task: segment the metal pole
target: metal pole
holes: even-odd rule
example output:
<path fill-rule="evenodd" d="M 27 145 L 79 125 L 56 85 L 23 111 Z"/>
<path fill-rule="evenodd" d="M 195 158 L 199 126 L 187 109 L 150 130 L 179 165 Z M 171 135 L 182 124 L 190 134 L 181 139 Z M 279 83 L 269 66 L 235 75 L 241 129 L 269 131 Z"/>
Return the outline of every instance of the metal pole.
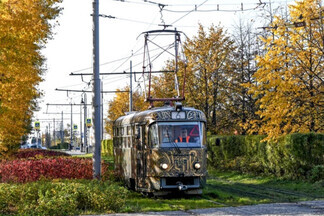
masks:
<path fill-rule="evenodd" d="M 51 140 L 51 125 L 49 122 L 49 128 L 48 132 L 49 136 L 49 141 L 48 144 L 47 142 L 48 146 L 50 146 Z M 39 146 L 38 142 L 37 145 Z"/>
<path fill-rule="evenodd" d="M 80 103 L 80 148 L 81 150 L 83 145 L 82 140 L 82 106 Z"/>
<path fill-rule="evenodd" d="M 53 134 L 54 142 L 54 146 L 56 143 L 55 130 L 55 117 L 53 120 Z M 51 145 L 50 143 L 50 145 L 49 148 Z"/>
<path fill-rule="evenodd" d="M 64 141 L 64 130 L 63 115 L 63 110 L 61 113 L 61 147 L 63 147 Z"/>
<path fill-rule="evenodd" d="M 93 91 L 94 95 L 93 100 L 93 104 L 94 112 L 93 116 L 94 126 L 95 148 L 93 156 L 93 168 L 94 172 L 93 175 L 94 179 L 100 179 L 101 175 L 101 118 L 100 107 L 101 103 L 100 92 L 100 88 L 99 65 L 99 0 L 93 0 L 93 82 L 94 80 Z"/>
<path fill-rule="evenodd" d="M 87 128 L 86 124 L 87 118 L 87 95 L 85 92 L 84 97 L 84 148 L 86 148 L 82 150 L 85 151 L 87 154 L 88 152 L 87 137 Z"/>
<path fill-rule="evenodd" d="M 101 117 L 102 121 L 101 128 L 101 139 L 103 139 L 104 124 L 104 120 L 103 115 L 104 117 L 103 112 L 103 105 L 104 107 L 103 102 L 103 83 L 101 80 Z"/>
<path fill-rule="evenodd" d="M 73 149 L 72 148 L 73 136 L 73 117 L 72 112 L 73 114 L 73 109 L 72 100 L 71 103 L 71 120 L 70 125 L 71 123 L 70 128 L 70 141 L 69 150 Z"/>
<path fill-rule="evenodd" d="M 38 148 L 38 144 L 39 140 L 38 142 L 39 138 L 38 139 L 39 135 L 39 130 L 36 130 L 37 134 L 36 132 L 36 144 Z"/>
<path fill-rule="evenodd" d="M 180 96 L 179 84 L 177 75 L 178 69 L 178 45 L 179 35 L 177 32 L 175 35 L 175 88 L 177 92 L 179 98 Z"/>
<path fill-rule="evenodd" d="M 129 111 L 132 112 L 133 103 L 132 94 L 132 61 L 130 61 L 130 84 L 129 99 Z"/>

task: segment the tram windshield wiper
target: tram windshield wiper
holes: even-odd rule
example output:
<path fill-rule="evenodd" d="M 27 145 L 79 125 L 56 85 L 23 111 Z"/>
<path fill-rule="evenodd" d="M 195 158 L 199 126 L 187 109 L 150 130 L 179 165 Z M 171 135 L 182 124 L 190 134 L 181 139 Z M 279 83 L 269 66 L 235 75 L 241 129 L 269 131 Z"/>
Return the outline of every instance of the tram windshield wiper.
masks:
<path fill-rule="evenodd" d="M 167 135 L 170 142 L 171 143 L 174 145 L 175 149 L 179 155 L 181 152 L 181 151 L 177 144 L 173 141 L 171 140 L 174 140 L 170 138 L 169 132 L 167 129 Z"/>

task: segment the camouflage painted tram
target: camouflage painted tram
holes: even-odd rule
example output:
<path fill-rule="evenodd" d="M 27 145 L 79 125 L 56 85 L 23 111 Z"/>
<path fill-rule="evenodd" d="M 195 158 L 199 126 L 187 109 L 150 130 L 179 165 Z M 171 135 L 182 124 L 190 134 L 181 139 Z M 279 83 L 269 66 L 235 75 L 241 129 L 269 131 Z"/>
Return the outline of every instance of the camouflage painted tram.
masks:
<path fill-rule="evenodd" d="M 120 178 L 124 179 L 126 184 L 131 188 L 137 191 L 158 195 L 165 195 L 172 192 L 177 192 L 181 191 L 186 194 L 201 194 L 203 186 L 206 180 L 207 170 L 206 122 L 206 118 L 202 111 L 187 107 L 183 107 L 180 103 L 173 107 L 168 105 L 139 112 L 130 113 L 117 119 L 114 123 L 114 139 L 115 169 Z"/>

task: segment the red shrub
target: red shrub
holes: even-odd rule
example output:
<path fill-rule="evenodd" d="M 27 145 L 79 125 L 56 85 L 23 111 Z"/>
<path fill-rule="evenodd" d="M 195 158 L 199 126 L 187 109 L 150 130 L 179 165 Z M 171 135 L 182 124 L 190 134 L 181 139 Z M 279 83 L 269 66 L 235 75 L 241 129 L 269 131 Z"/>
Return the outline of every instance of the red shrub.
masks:
<path fill-rule="evenodd" d="M 93 173 L 93 165 L 92 159 L 72 158 L 42 158 L 44 159 L 22 160 L 18 160 L 6 161 L 0 162 L 0 182 L 18 182 L 22 183 L 27 182 L 36 181 L 42 178 L 49 179 L 92 179 Z M 108 170 L 108 164 L 103 162 L 102 167 L 102 171 L 103 173 Z"/>
<path fill-rule="evenodd" d="M 19 149 L 19 150 L 14 156 L 14 158 L 20 159 L 25 158 L 45 157 L 51 157 L 66 156 L 70 156 L 69 154 L 62 152 L 54 151 L 50 150 L 36 149 Z"/>

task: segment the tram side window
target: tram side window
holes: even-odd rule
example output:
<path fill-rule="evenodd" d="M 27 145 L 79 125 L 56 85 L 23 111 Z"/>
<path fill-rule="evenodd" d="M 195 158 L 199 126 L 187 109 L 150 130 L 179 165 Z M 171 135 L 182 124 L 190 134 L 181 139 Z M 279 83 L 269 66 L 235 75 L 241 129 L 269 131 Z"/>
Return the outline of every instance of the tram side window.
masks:
<path fill-rule="evenodd" d="M 150 139 L 149 137 L 150 141 L 150 146 L 153 147 L 158 147 L 159 141 L 158 135 L 158 131 L 157 124 L 152 124 L 150 127 L 150 134 L 149 132 Z"/>
<path fill-rule="evenodd" d="M 135 132 L 136 130 L 135 135 L 136 139 L 140 139 L 141 135 L 140 134 L 140 126 L 138 125 L 135 126 Z"/>
<path fill-rule="evenodd" d="M 122 140 L 123 144 L 122 144 L 124 149 L 125 148 L 127 147 L 127 142 L 126 144 L 127 140 L 126 141 L 127 138 L 126 137 L 122 137 Z"/>
<path fill-rule="evenodd" d="M 121 149 L 122 145 L 122 128 L 118 128 L 117 130 L 118 136 L 119 137 L 118 140 L 118 145 Z"/>

